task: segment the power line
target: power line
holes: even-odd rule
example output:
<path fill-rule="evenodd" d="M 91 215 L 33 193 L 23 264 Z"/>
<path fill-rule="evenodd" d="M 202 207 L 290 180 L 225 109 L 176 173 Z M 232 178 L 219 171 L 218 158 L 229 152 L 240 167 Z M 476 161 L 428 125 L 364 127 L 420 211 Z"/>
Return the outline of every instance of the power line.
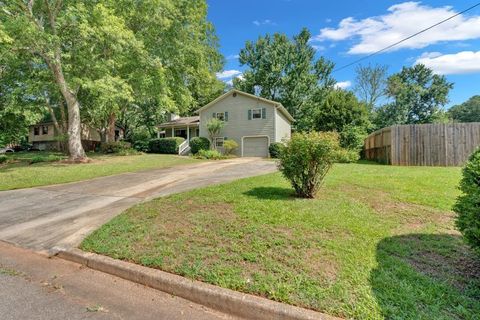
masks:
<path fill-rule="evenodd" d="M 480 2 L 476 4 L 441 21 L 422 30 L 405 38 L 379 50 L 366 56 L 361 58 L 341 67 L 337 68 L 332 71 L 332 73 L 335 72 L 342 70 L 360 62 L 370 58 L 391 48 L 412 38 L 437 26 L 446 22 L 462 14 L 475 8 L 476 7 L 480 6 Z"/>

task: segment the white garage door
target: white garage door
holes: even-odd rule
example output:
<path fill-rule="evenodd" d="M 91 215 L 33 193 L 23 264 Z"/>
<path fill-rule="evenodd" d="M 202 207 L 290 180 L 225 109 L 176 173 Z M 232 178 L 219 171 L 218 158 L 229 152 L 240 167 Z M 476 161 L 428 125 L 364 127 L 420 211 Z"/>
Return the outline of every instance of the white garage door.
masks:
<path fill-rule="evenodd" d="M 268 138 L 266 137 L 245 137 L 243 140 L 243 156 L 246 157 L 268 157 Z"/>

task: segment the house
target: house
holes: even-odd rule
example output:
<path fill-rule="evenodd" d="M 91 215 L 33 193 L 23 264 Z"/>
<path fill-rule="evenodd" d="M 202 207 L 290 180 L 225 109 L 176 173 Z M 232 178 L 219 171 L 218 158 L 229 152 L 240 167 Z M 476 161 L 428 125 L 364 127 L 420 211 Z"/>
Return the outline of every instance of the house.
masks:
<path fill-rule="evenodd" d="M 28 140 L 31 145 L 35 148 L 39 150 L 61 150 L 60 142 L 61 138 L 58 132 L 55 127 L 54 123 L 50 121 L 45 121 L 29 127 L 29 135 Z M 86 151 L 94 151 L 101 141 L 99 133 L 95 130 L 85 125 L 82 125 L 82 145 Z"/>
<path fill-rule="evenodd" d="M 287 110 L 280 103 L 234 89 L 222 95 L 208 104 L 197 110 L 198 116 L 188 117 L 171 116 L 168 121 L 159 125 L 159 137 L 183 137 L 188 142 L 193 137 L 205 137 L 210 139 L 206 124 L 213 118 L 218 118 L 226 123 L 219 135 L 213 138 L 213 148 L 223 152 L 223 143 L 227 138 L 236 141 L 240 147 L 235 152 L 237 156 L 252 157 L 268 157 L 268 148 L 271 142 L 280 142 L 285 139 L 289 139 L 291 135 L 291 124 L 294 120 Z"/>

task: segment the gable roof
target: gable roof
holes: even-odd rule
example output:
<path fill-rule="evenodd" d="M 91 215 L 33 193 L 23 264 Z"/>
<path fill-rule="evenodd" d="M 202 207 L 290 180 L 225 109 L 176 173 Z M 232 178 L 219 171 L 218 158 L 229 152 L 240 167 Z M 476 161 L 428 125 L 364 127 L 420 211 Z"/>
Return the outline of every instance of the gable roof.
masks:
<path fill-rule="evenodd" d="M 206 105 L 196 110 L 196 113 L 200 113 L 199 112 L 207 109 L 213 105 L 219 102 L 234 93 L 241 94 L 241 95 L 267 103 L 271 104 L 279 110 L 289 121 L 294 122 L 295 120 L 287 110 L 281 103 L 271 100 L 260 97 L 235 89 L 232 89 L 218 97 Z"/>
<path fill-rule="evenodd" d="M 199 117 L 200 116 L 192 116 L 188 117 L 181 117 L 171 121 L 162 123 L 159 125 L 157 126 L 166 126 L 183 125 L 198 124 L 200 120 Z"/>

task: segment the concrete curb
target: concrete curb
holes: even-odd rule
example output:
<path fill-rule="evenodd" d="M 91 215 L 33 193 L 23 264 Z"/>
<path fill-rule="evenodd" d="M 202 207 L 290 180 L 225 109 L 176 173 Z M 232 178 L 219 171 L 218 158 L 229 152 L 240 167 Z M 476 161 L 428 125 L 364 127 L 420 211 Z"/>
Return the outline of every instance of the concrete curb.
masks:
<path fill-rule="evenodd" d="M 191 301 L 222 312 L 248 319 L 265 320 L 269 319 L 294 320 L 333 320 L 338 318 L 309 310 L 272 301 L 267 299 L 222 288 L 158 270 L 141 266 L 92 253 L 88 253 L 78 249 L 70 249 L 68 250 L 60 250 L 56 255 L 61 258 L 81 264 L 93 269 L 100 271 L 156 289 Z"/>

